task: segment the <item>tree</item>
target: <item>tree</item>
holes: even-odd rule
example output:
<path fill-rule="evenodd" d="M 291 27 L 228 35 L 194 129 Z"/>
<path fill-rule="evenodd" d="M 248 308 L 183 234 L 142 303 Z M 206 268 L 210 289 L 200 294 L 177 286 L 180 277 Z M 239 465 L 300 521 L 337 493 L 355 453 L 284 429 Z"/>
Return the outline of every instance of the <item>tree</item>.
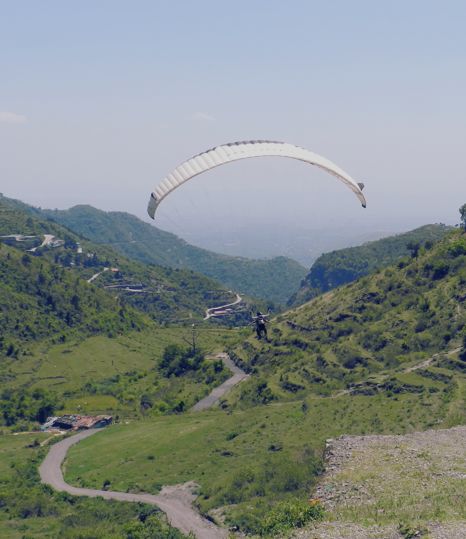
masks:
<path fill-rule="evenodd" d="M 413 241 L 409 241 L 406 245 L 407 249 L 410 251 L 412 259 L 413 258 L 417 258 L 421 245 L 421 244 L 422 243 L 411 240 Z"/>
<path fill-rule="evenodd" d="M 463 347 L 460 353 L 460 358 L 464 361 L 466 361 L 466 331 L 463 336 L 463 340 L 462 345 L 463 343 Z"/>
<path fill-rule="evenodd" d="M 461 218 L 461 224 L 464 230 L 466 231 L 466 204 L 463 204 L 459 209 L 460 214 Z"/>

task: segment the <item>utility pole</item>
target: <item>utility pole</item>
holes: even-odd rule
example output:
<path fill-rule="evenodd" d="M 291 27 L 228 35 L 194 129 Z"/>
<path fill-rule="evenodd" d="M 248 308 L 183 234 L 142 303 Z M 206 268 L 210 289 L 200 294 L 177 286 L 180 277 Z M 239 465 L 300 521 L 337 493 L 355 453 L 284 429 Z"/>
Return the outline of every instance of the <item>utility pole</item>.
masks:
<path fill-rule="evenodd" d="M 193 322 L 192 327 L 192 344 L 193 356 L 196 352 L 196 338 L 195 329 L 195 325 Z"/>

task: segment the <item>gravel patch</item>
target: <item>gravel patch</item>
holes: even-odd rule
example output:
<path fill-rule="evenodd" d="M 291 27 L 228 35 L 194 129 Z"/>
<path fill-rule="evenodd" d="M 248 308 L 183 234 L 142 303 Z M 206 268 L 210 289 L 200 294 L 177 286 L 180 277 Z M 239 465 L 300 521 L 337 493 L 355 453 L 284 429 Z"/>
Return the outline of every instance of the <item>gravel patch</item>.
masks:
<path fill-rule="evenodd" d="M 332 521 L 315 524 L 292 534 L 293 539 L 403 539 L 409 536 L 400 526 L 400 522 L 408 522 L 412 530 L 419 530 L 419 534 L 414 536 L 432 539 L 466 539 L 466 426 L 447 429 L 418 432 L 400 436 L 392 435 L 344 436 L 326 441 L 326 470 L 313 496 L 320 499 Z M 435 521 L 436 511 L 440 516 L 439 521 Z M 373 523 L 363 527 L 360 522 Z M 431 515 L 424 520 L 421 515 Z"/>

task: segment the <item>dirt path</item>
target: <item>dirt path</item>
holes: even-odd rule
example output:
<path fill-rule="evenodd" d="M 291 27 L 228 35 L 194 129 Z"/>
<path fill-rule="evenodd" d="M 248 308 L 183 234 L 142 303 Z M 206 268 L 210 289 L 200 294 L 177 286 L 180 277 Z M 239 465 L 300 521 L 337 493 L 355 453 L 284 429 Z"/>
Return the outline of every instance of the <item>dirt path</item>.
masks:
<path fill-rule="evenodd" d="M 250 376 L 246 373 L 234 364 L 234 363 L 226 353 L 221 353 L 214 356 L 222 360 L 225 365 L 234 375 L 231 377 L 222 384 L 216 388 L 207 396 L 195 404 L 191 409 L 191 411 L 202 411 L 212 407 L 234 386 Z"/>
<path fill-rule="evenodd" d="M 192 533 L 199 539 L 227 539 L 228 532 L 201 516 L 192 506 L 196 496 L 194 492 L 196 484 L 191 482 L 180 485 L 163 487 L 159 495 L 127 493 L 75 487 L 65 482 L 62 471 L 62 464 L 70 447 L 82 440 L 101 431 L 97 429 L 89 429 L 67 438 L 53 445 L 39 469 L 40 476 L 43 483 L 48 484 L 56 490 L 79 496 L 99 497 L 123 501 L 147 503 L 159 507 L 167 516 L 169 523 L 184 533 Z M 216 388 L 206 397 L 197 403 L 191 410 L 196 411 L 206 410 L 212 406 L 235 385 L 250 376 L 235 365 L 226 353 L 216 354 L 232 372 L 233 376 L 220 386 Z"/>
<path fill-rule="evenodd" d="M 198 512 L 193 509 L 192 503 L 196 497 L 193 491 L 196 485 L 192 483 L 187 483 L 183 485 L 177 485 L 163 488 L 159 495 L 127 493 L 75 487 L 67 484 L 64 479 L 61 467 L 69 448 L 80 441 L 101 431 L 98 429 L 91 429 L 80 432 L 53 445 L 39 469 L 40 476 L 43 483 L 47 484 L 59 491 L 63 491 L 76 496 L 101 497 L 105 499 L 133 502 L 140 502 L 158 506 L 167 515 L 168 521 L 182 532 L 187 534 L 191 532 L 200 539 L 219 539 L 227 537 L 227 531 L 220 528 L 202 517 Z"/>
<path fill-rule="evenodd" d="M 429 358 L 425 360 L 420 363 L 408 368 L 403 371 L 405 373 L 409 373 L 419 369 L 426 368 L 431 365 L 433 361 L 437 359 L 441 356 L 443 355 L 447 355 L 447 356 L 455 354 L 461 351 L 462 347 L 458 347 L 447 352 L 443 352 L 435 354 Z"/>

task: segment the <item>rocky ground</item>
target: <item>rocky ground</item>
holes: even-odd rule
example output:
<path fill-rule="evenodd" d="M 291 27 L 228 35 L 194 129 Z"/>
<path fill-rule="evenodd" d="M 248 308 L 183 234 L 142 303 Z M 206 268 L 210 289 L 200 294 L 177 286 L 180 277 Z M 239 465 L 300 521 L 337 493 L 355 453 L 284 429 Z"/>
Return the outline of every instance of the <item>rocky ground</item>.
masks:
<path fill-rule="evenodd" d="M 329 521 L 295 532 L 293 539 L 406 539 L 414 537 L 437 539 L 466 539 L 466 427 L 457 427 L 452 429 L 434 430 L 400 436 L 343 436 L 327 442 L 326 461 L 326 471 L 314 495 L 320 498 L 327 511 Z"/>

